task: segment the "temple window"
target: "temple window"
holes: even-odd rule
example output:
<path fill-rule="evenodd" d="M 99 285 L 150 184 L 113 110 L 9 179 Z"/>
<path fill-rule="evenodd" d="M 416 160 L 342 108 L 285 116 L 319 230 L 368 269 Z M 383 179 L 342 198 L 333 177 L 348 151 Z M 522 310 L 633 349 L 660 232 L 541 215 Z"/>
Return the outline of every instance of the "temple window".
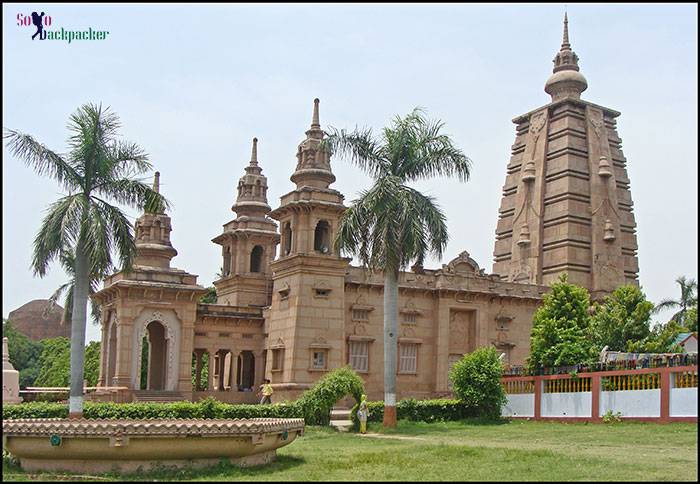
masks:
<path fill-rule="evenodd" d="M 369 346 L 369 341 L 350 341 L 348 354 L 349 356 L 349 363 L 353 370 L 360 372 L 368 372 Z"/>
<path fill-rule="evenodd" d="M 412 343 L 399 343 L 399 362 L 398 373 L 403 374 L 417 374 L 417 362 L 418 344 Z"/>
<path fill-rule="evenodd" d="M 229 275 L 230 275 L 231 261 L 231 254 L 230 247 L 227 246 L 224 251 L 223 272 L 223 276 L 225 277 Z"/>
<path fill-rule="evenodd" d="M 330 252 L 330 226 L 328 222 L 324 220 L 320 220 L 316 226 L 314 236 L 314 250 L 321 253 L 326 254 Z"/>
<path fill-rule="evenodd" d="M 326 369 L 327 359 L 327 349 L 314 349 L 312 352 L 312 366 L 311 364 L 312 369 Z"/>
<path fill-rule="evenodd" d="M 283 226 L 282 237 L 283 241 L 282 242 L 282 255 L 284 256 L 289 255 L 291 251 L 292 239 L 292 233 L 290 223 L 286 222 Z"/>
<path fill-rule="evenodd" d="M 283 371 L 284 355 L 284 348 L 276 348 L 272 350 L 272 371 Z"/>
<path fill-rule="evenodd" d="M 359 321 L 368 321 L 369 319 L 369 310 L 363 309 L 353 309 L 352 312 L 352 320 Z"/>
<path fill-rule="evenodd" d="M 262 263 L 263 249 L 261 245 L 256 245 L 253 249 L 251 253 L 250 260 L 250 272 L 262 272 Z"/>

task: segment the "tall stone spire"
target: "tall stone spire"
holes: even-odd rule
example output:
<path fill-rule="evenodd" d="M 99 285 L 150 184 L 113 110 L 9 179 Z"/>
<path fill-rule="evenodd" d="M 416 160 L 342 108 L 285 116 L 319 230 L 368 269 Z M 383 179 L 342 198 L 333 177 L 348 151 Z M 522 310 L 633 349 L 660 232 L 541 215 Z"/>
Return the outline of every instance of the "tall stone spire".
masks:
<path fill-rule="evenodd" d="M 305 133 L 307 138 L 299 144 L 297 152 L 297 164 L 296 169 L 290 179 L 300 188 L 306 186 L 320 188 L 328 188 L 336 179 L 331 170 L 330 163 L 330 154 L 327 150 L 321 149 L 320 145 L 325 133 L 320 127 L 319 114 L 319 108 L 320 100 L 315 98 L 311 126 Z"/>
<path fill-rule="evenodd" d="M 553 74 L 546 83 L 545 91 L 552 95 L 552 102 L 515 118 L 516 137 L 507 171 L 496 234 L 493 271 L 507 281 L 550 284 L 567 272 L 569 282 L 588 288 L 593 300 L 599 300 L 623 284 L 638 284 L 638 266 L 636 227 L 626 161 L 616 126 L 620 112 L 582 100 L 580 96 L 588 84 L 579 71 L 578 58 L 571 49 L 567 15 L 565 15 L 561 48 L 554 60 Z"/>
<path fill-rule="evenodd" d="M 245 169 L 246 174 L 240 178 L 237 188 L 237 198 L 236 203 L 232 206 L 232 210 L 237 213 L 239 218 L 243 216 L 266 218 L 265 215 L 270 211 L 270 207 L 267 202 L 267 179 L 262 173 L 262 168 L 258 165 L 257 138 L 253 138 L 251 156 L 249 164 Z"/>
<path fill-rule="evenodd" d="M 546 82 L 544 90 L 551 95 L 553 101 L 565 98 L 574 98 L 579 99 L 581 93 L 587 89 L 587 82 L 584 76 L 579 72 L 578 57 L 572 49 L 569 41 L 568 22 L 568 17 L 565 12 L 563 35 L 560 51 L 556 55 L 553 61 L 554 65 L 553 74 Z"/>
<path fill-rule="evenodd" d="M 148 207 L 142 216 L 135 221 L 135 242 L 137 254 L 134 261 L 134 265 L 166 268 L 170 267 L 170 261 L 177 253 L 170 242 L 170 232 L 172 231 L 171 220 L 164 212 L 163 207 Z M 156 172 L 154 177 L 153 188 L 155 192 L 160 193 L 160 172 Z"/>

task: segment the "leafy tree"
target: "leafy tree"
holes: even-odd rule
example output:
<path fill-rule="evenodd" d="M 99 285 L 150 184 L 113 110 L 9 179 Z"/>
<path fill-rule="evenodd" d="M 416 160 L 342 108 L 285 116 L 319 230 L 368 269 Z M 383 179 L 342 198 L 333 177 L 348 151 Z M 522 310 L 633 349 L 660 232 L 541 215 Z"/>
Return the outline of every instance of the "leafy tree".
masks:
<path fill-rule="evenodd" d="M 200 302 L 204 303 L 215 304 L 217 301 L 217 295 L 216 290 L 214 286 L 212 286 L 207 288 L 207 293 L 206 293 L 200 298 Z"/>
<path fill-rule="evenodd" d="M 20 379 L 20 387 L 25 388 L 28 386 L 33 386 L 40 369 L 40 357 L 42 350 L 42 346 L 41 342 L 35 342 L 31 340 L 25 335 L 16 329 L 9 320 L 3 320 L 3 327 L 2 332 L 3 336 L 8 338 L 9 361 L 19 373 Z"/>
<path fill-rule="evenodd" d="M 70 339 L 63 337 L 58 337 L 41 340 L 43 348 L 40 359 L 40 370 L 34 385 L 40 387 L 64 387 L 69 385 L 70 369 Z M 86 348 L 85 355 L 85 376 L 88 386 L 96 386 L 99 375 L 100 351 L 100 343 L 95 341 L 89 343 Z"/>
<path fill-rule="evenodd" d="M 591 338 L 589 329 L 590 319 L 588 311 L 590 304 L 589 292 L 584 288 L 568 283 L 566 274 L 562 274 L 558 282 L 551 285 L 551 291 L 543 297 L 543 303 L 534 314 L 531 335 L 531 348 L 527 363 L 530 371 L 543 367 L 564 366 L 593 363 L 596 359 L 596 349 Z"/>
<path fill-rule="evenodd" d="M 364 267 L 384 272 L 384 383 L 385 399 L 384 426 L 396 426 L 396 384 L 398 296 L 398 273 L 413 260 L 422 263 L 427 253 L 431 253 L 440 258 L 447 244 L 448 234 L 444 214 L 435 203 L 435 199 L 421 193 L 406 184 L 434 176 L 457 176 L 462 182 L 469 178 L 471 162 L 453 143 L 449 136 L 440 133 L 444 123 L 428 121 L 418 108 L 403 118 L 397 115 L 392 126 L 383 129 L 380 137 L 374 137 L 370 129 L 351 132 L 331 130 L 331 134 L 323 143 L 331 152 L 349 156 L 350 160 L 374 178 L 374 184 L 369 190 L 363 191 L 342 216 L 335 242 L 336 249 L 358 257 Z"/>
<path fill-rule="evenodd" d="M 679 276 L 676 281 L 680 287 L 681 294 L 679 300 L 669 299 L 664 299 L 656 306 L 655 311 L 657 313 L 663 310 L 674 308 L 680 308 L 671 318 L 681 326 L 687 327 L 686 319 L 686 315 L 689 309 L 694 306 L 697 307 L 698 302 L 697 295 L 697 281 L 691 278 L 689 279 L 684 276 Z"/>
<path fill-rule="evenodd" d="M 466 355 L 454 364 L 449 374 L 455 396 L 467 406 L 476 410 L 478 416 L 489 418 L 498 418 L 501 414 L 501 408 L 507 401 L 506 395 L 501 382 L 503 367 L 495 348 L 491 347 L 482 347 L 473 352 Z"/>
<path fill-rule="evenodd" d="M 697 333 L 698 329 L 698 320 L 697 322 L 698 314 L 698 309 L 697 304 L 687 309 L 686 318 L 686 327 L 689 331 Z"/>
<path fill-rule="evenodd" d="M 650 334 L 644 340 L 628 344 L 628 351 L 638 353 L 682 353 L 682 347 L 674 342 L 678 335 L 686 331 L 686 328 L 680 325 L 676 321 L 672 320 L 665 324 L 659 324 L 655 325 Z"/>
<path fill-rule="evenodd" d="M 112 267 L 112 251 L 116 250 L 123 270 L 129 270 L 135 255 L 135 246 L 131 224 L 124 213 L 110 201 L 157 213 L 165 209 L 168 203 L 161 195 L 144 183 L 134 178 L 152 169 L 146 154 L 137 144 L 116 140 L 120 123 L 117 115 L 99 105 L 86 104 L 71 115 L 68 125 L 71 135 L 68 140 L 69 152 L 63 156 L 42 145 L 31 136 L 14 130 L 5 130 L 8 149 L 40 175 L 46 175 L 56 180 L 68 194 L 51 204 L 35 238 L 32 265 L 35 275 L 45 276 L 51 262 L 57 258 L 69 247 L 74 257 L 74 283 L 72 316 L 69 415 L 77 418 L 82 417 L 86 314 L 87 302 L 92 274 L 108 273 Z"/>
<path fill-rule="evenodd" d="M 647 300 L 639 287 L 632 285 L 618 287 L 611 295 L 605 297 L 602 304 L 596 304 L 590 327 L 593 341 L 599 351 L 607 345 L 610 351 L 626 351 L 629 344 L 645 339 L 650 333 L 650 319 L 654 304 Z"/>

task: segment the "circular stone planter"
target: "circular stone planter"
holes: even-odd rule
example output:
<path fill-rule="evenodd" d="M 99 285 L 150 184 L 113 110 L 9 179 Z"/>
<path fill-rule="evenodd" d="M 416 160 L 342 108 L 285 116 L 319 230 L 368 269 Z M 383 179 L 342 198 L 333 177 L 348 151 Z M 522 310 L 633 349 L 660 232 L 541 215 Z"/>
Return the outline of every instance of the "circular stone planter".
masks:
<path fill-rule="evenodd" d="M 3 420 L 3 447 L 19 459 L 21 467 L 29 471 L 105 472 L 131 472 L 144 470 L 190 466 L 200 467 L 218 464 L 222 458 L 243 467 L 269 463 L 275 459 L 277 448 L 287 445 L 304 433 L 304 419 L 262 419 L 239 420 L 178 420 L 103 420 L 29 419 Z"/>

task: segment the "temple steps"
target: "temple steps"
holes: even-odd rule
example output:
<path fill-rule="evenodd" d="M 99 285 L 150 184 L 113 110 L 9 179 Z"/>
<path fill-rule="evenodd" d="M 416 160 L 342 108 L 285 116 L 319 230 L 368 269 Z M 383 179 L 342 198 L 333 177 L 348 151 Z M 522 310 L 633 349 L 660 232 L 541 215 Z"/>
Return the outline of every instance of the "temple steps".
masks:
<path fill-rule="evenodd" d="M 137 391 L 134 391 L 134 402 L 161 403 L 183 401 L 189 401 L 189 398 L 180 392 L 174 391 L 144 390 Z"/>
<path fill-rule="evenodd" d="M 340 408 L 336 407 L 331 410 L 331 415 L 330 426 L 334 427 L 342 432 L 347 432 L 351 430 L 353 423 L 351 419 L 351 409 L 344 408 Z"/>

